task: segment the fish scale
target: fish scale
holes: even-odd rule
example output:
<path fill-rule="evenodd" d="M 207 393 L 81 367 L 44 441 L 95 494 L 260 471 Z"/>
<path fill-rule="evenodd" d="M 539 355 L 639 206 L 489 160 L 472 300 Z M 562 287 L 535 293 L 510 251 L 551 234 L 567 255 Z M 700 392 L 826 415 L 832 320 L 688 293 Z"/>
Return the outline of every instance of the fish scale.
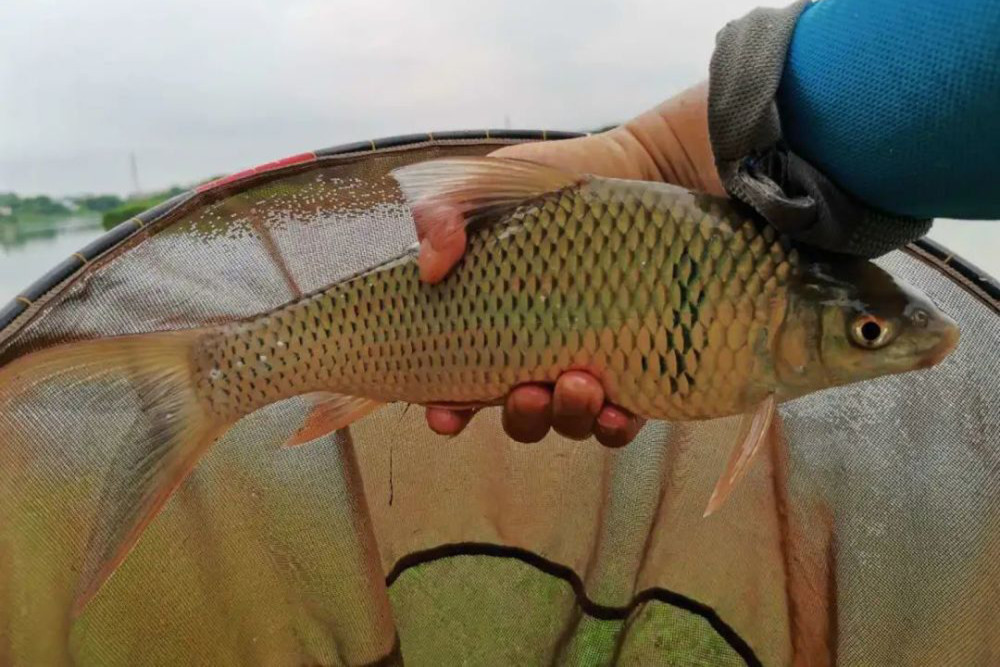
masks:
<path fill-rule="evenodd" d="M 796 252 L 770 228 L 745 218 L 733 207 L 671 187 L 595 179 L 522 205 L 501 220 L 470 234 L 467 252 L 455 270 L 440 285 L 421 284 L 414 258 L 406 256 L 253 320 L 226 326 L 207 335 L 196 354 L 199 390 L 216 414 L 229 418 L 294 395 L 323 391 L 410 403 L 493 402 L 518 383 L 554 381 L 563 371 L 583 368 L 603 381 L 609 400 L 635 412 L 664 419 L 701 419 L 743 412 L 761 398 L 757 388 L 768 371 L 764 350 L 775 325 L 768 317 L 798 265 Z"/>

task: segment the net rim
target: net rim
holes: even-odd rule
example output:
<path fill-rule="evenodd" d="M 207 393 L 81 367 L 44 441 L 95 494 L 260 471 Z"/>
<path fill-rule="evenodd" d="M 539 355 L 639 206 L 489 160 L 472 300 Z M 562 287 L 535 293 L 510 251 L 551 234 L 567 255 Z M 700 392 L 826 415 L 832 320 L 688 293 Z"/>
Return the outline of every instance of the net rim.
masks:
<path fill-rule="evenodd" d="M 41 309 L 41 305 L 59 292 L 58 288 L 69 284 L 102 256 L 122 246 L 142 231 L 163 226 L 189 210 L 273 180 L 305 171 L 323 162 L 342 162 L 363 159 L 375 154 L 438 145 L 510 143 L 567 139 L 585 136 L 591 133 L 564 131 L 504 129 L 482 129 L 398 135 L 349 143 L 295 155 L 237 172 L 198 186 L 175 196 L 121 223 L 57 264 L 0 309 L 0 340 L 9 339 Z M 1000 315 L 1000 282 L 985 271 L 942 245 L 925 237 L 905 246 L 903 251 L 931 266 L 966 289 L 996 313 Z"/>

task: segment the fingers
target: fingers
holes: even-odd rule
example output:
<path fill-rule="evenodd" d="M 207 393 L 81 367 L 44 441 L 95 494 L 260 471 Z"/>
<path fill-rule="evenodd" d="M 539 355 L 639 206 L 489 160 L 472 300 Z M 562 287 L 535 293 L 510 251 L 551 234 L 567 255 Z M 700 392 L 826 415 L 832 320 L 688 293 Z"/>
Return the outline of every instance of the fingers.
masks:
<path fill-rule="evenodd" d="M 504 430 L 515 440 L 527 443 L 539 442 L 553 428 L 566 437 L 581 440 L 591 435 L 595 421 L 603 403 L 604 395 L 601 385 L 593 376 L 582 372 L 569 372 L 560 377 L 554 389 L 539 385 L 524 385 L 513 390 L 507 400 L 503 415 Z"/>
<path fill-rule="evenodd" d="M 502 421 L 504 429 L 511 438 L 524 443 L 534 443 L 543 439 L 551 427 L 551 418 L 552 397 L 550 388 L 538 385 L 523 385 L 510 392 L 504 407 Z"/>
<path fill-rule="evenodd" d="M 462 431 L 468 424 L 474 415 L 474 410 L 454 410 L 442 408 L 427 408 L 425 415 L 426 421 L 431 430 L 438 434 L 451 436 L 456 435 Z"/>
<path fill-rule="evenodd" d="M 466 235 L 464 230 L 460 230 L 439 242 L 439 247 L 435 247 L 429 239 L 421 240 L 418 264 L 421 280 L 428 283 L 433 284 L 441 281 L 464 254 L 466 245 Z"/>
<path fill-rule="evenodd" d="M 541 441 L 551 429 L 568 438 L 580 440 L 593 436 L 603 445 L 612 448 L 624 447 L 636 437 L 644 421 L 620 407 L 606 403 L 602 386 L 597 379 L 585 372 L 571 371 L 561 376 L 554 387 L 531 384 L 518 386 L 507 397 L 502 415 L 503 428 L 512 439 L 524 443 L 535 443 Z M 475 410 L 459 410 L 435 407 L 426 409 L 426 420 L 429 427 L 438 434 L 452 436 L 461 432 L 475 415 Z"/>
<path fill-rule="evenodd" d="M 567 438 L 581 440 L 593 436 L 603 445 L 615 448 L 625 446 L 636 437 L 644 421 L 620 407 L 606 403 L 603 389 L 599 381 L 588 373 L 571 370 L 561 376 L 553 389 L 542 385 L 525 385 L 514 389 L 508 398 L 503 413 L 503 427 L 510 437 L 520 442 L 531 443 L 541 441 L 551 428 Z"/>
<path fill-rule="evenodd" d="M 419 217 L 415 220 L 418 238 L 420 242 L 418 264 L 421 280 L 430 283 L 436 283 L 443 279 L 464 253 L 467 240 L 464 220 L 460 210 L 449 208 L 440 208 L 435 211 L 433 221 Z"/>
<path fill-rule="evenodd" d="M 552 394 L 550 389 L 540 385 L 522 385 L 511 392 L 505 401 L 503 415 L 503 427 L 510 437 L 520 442 L 527 443 L 537 442 L 544 438 L 551 426 L 552 420 L 551 414 Z M 435 433 L 452 436 L 461 432 L 468 424 L 476 412 L 472 410 L 457 410 L 445 408 L 433 407 L 426 410 L 425 417 L 428 425 Z"/>
<path fill-rule="evenodd" d="M 553 393 L 552 426 L 557 432 L 571 439 L 580 440 L 587 438 L 592 434 L 595 422 L 604 402 L 604 391 L 599 381 L 590 374 L 578 371 L 569 371 L 559 377 Z"/>
<path fill-rule="evenodd" d="M 638 434 L 645 421 L 617 406 L 607 405 L 602 410 L 598 417 L 594 429 L 594 436 L 604 446 L 612 448 L 620 448 L 630 443 Z"/>

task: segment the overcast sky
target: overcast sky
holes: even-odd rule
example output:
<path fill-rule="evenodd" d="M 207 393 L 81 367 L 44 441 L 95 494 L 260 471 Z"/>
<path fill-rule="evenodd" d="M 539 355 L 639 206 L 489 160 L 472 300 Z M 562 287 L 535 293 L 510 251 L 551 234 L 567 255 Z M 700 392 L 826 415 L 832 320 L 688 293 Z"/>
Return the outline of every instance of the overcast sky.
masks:
<path fill-rule="evenodd" d="M 300 152 L 350 141 L 410 132 L 505 126 L 505 117 L 517 128 L 586 129 L 627 118 L 705 76 L 717 29 L 758 5 L 786 3 L 748 0 L 616 0 L 595 3 L 584 0 L 423 0 L 86 0 L 0 0 L 0 191 L 62 194 L 130 190 L 129 152 L 137 154 L 141 186 L 146 189 L 182 184 Z"/>

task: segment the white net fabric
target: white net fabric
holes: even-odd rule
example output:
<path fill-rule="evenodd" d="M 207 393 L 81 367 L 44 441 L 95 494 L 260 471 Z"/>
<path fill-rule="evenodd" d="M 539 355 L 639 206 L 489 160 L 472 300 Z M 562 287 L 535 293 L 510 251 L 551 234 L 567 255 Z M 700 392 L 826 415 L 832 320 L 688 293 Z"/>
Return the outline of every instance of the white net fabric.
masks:
<path fill-rule="evenodd" d="M 1000 391 L 1000 330 L 997 305 L 978 298 L 926 261 L 898 252 L 882 259 L 883 266 L 924 290 L 959 322 L 963 336 L 957 352 L 935 369 L 834 390 L 786 404 L 764 454 L 724 509 L 707 520 L 700 513 L 729 452 L 736 421 L 724 420 L 684 428 L 653 422 L 622 452 L 551 436 L 535 446 L 508 441 L 495 411 L 485 411 L 461 437 L 446 441 L 426 430 L 419 410 L 392 405 L 326 441 L 289 451 L 278 446 L 302 421 L 305 405 L 295 399 L 244 418 L 205 458 L 82 617 L 72 622 L 69 610 L 99 497 L 137 429 L 149 428 L 128 385 L 110 382 L 34 388 L 0 409 L 0 664 L 470 664 L 864 664 L 989 665 L 1000 661 Z M 496 146 L 482 143 L 435 144 L 319 161 L 166 218 L 88 267 L 0 336 L 0 361 L 67 340 L 219 322 L 260 312 L 396 254 L 413 242 L 412 222 L 387 172 L 400 164 L 446 154 L 484 153 Z"/>

